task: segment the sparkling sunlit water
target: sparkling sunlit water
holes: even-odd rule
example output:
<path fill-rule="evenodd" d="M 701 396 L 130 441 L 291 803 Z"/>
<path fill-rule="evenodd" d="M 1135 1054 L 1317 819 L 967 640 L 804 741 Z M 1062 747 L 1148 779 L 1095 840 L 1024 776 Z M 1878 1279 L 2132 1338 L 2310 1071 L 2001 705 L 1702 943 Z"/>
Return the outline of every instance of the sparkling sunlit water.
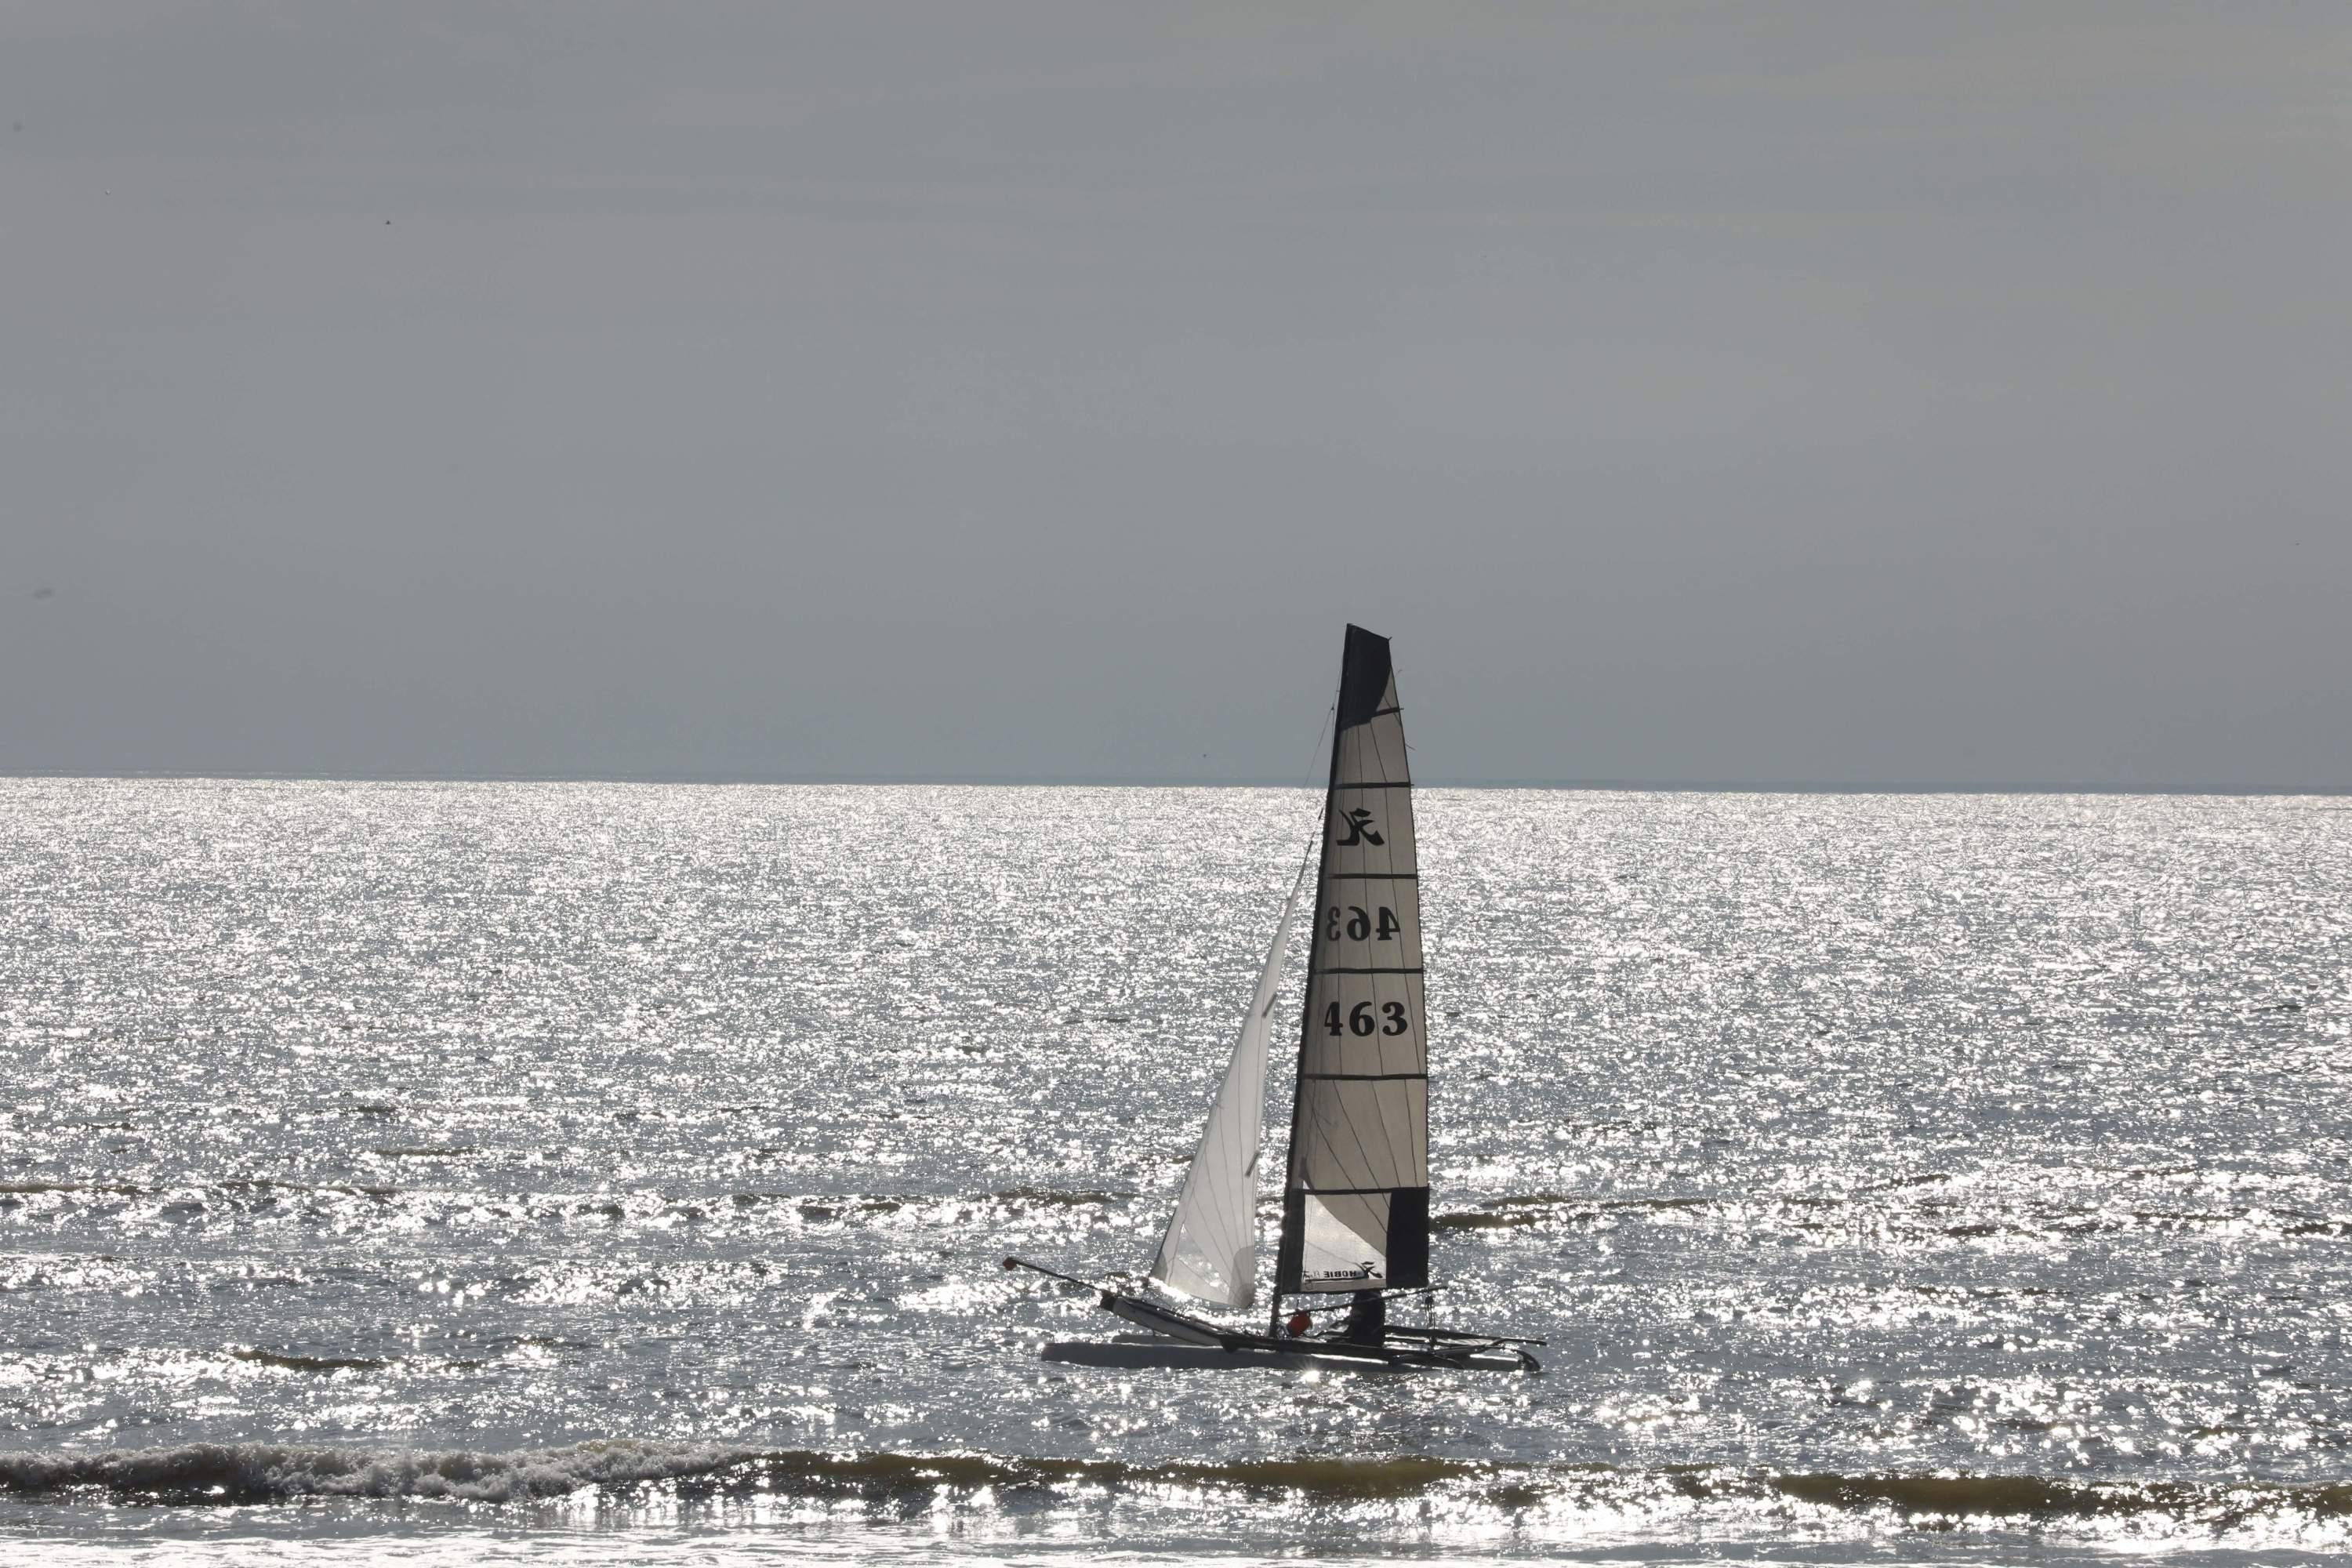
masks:
<path fill-rule="evenodd" d="M 962 1551 L 1695 1557 L 1718 1552 L 1880 1562 L 2303 1554 L 2352 1547 L 2352 814 L 2340 800 L 1423 792 L 1440 1320 L 1548 1337 L 1545 1376 L 1112 1371 L 1041 1362 L 1041 1344 L 1118 1329 L 1081 1299 L 995 1267 L 1008 1250 L 1099 1276 L 1138 1266 L 1155 1240 L 1316 802 L 1281 791 L 0 781 L 0 1557 L 296 1562 L 321 1538 L 368 1537 L 388 1560 L 626 1562 L 784 1549 L 846 1562 Z"/>

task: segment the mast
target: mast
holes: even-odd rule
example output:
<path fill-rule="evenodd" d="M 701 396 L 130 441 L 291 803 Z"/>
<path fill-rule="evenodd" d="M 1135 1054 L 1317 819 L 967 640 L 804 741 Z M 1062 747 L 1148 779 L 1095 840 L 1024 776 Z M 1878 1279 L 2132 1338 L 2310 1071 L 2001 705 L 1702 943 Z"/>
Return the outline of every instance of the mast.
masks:
<path fill-rule="evenodd" d="M 1428 1212 L 1426 1042 L 1416 852 L 1409 767 L 1387 640 L 1350 624 L 1347 630 L 1325 811 L 1274 1294 L 1275 1321 L 1285 1294 L 1331 1294 L 1417 1287 L 1428 1283 Z"/>

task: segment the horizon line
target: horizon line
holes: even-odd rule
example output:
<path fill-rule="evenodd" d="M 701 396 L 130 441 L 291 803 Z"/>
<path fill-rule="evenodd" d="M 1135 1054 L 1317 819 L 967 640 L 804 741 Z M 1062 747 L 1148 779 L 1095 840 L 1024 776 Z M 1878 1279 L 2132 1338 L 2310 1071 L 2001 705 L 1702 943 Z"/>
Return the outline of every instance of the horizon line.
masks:
<path fill-rule="evenodd" d="M 158 769 L 154 770 L 34 771 L 0 773 L 8 781 L 385 784 L 592 784 L 758 787 L 860 786 L 1277 789 L 1314 793 L 1319 784 L 1259 777 L 1215 778 L 1161 775 L 837 773 L 657 772 L 372 772 Z M 2352 795 L 2352 784 L 2267 784 L 2242 782 L 2147 783 L 1776 780 L 1437 778 L 1413 781 L 1421 789 L 1528 790 L 1592 793 L 1791 795 L 2043 795 L 2283 797 Z"/>

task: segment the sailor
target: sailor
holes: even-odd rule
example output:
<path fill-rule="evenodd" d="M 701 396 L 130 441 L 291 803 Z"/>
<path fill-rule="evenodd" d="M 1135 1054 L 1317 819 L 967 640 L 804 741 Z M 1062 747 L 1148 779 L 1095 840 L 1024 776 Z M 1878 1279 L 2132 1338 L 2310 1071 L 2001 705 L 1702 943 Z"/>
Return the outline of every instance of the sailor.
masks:
<path fill-rule="evenodd" d="M 1349 1342 L 1375 1345 L 1382 1343 L 1385 1337 L 1385 1295 L 1378 1290 L 1360 1290 L 1353 1293 L 1341 1338 Z"/>

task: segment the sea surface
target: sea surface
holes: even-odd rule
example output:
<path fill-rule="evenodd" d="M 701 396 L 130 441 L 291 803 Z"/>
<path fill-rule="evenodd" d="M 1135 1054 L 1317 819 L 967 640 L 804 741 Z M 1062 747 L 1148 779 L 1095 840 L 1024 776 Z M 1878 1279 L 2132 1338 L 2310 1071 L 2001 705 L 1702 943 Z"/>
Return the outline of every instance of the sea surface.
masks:
<path fill-rule="evenodd" d="M 1103 1369 L 1042 1359 L 1043 1347 L 1122 1331 L 1083 1294 L 998 1265 L 1011 1252 L 1102 1279 L 1139 1269 L 1155 1242 L 1319 799 L 1288 790 L 12 780 L 0 802 L 0 1562 L 54 1563 L 538 1563 L 1504 1559 L 1902 1563 L 2307 1563 L 2352 1553 L 2352 805 L 2327 798 L 1422 791 L 1420 804 L 1432 1024 L 1435 1297 L 1397 1314 L 1544 1338 L 1543 1374 Z M 1268 1129 L 1287 1128 L 1286 1050 Z"/>

